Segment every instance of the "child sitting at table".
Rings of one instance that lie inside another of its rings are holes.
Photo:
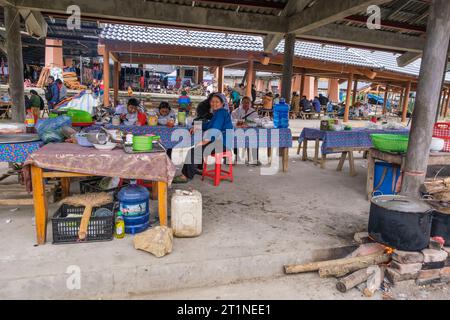
[[[174,120],[176,119],[176,115],[171,108],[170,104],[168,102],[164,101],[162,102],[161,102],[158,108],[157,115],[158,117],[158,121],[163,120],[166,122],[170,119]]]
[[[135,125],[139,126],[143,126],[147,124],[147,117],[145,113],[143,111],[139,110],[139,102],[136,98],[132,98],[128,100],[127,109],[127,114],[123,115],[121,115],[121,119],[124,120],[124,124],[127,125],[131,126]]]

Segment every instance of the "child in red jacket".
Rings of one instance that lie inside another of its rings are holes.
[[[124,124],[127,125],[132,125],[143,126],[147,124],[147,117],[145,113],[140,111],[139,108],[139,102],[136,98],[132,98],[128,100],[127,109],[127,114],[121,116],[122,120],[124,120]]]

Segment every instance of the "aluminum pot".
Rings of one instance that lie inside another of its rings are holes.
[[[388,196],[380,196],[372,198],[370,211],[368,231],[370,236],[376,241],[392,248],[405,251],[419,251],[428,247],[431,233],[432,215],[433,211],[432,207],[423,201],[416,199],[403,196],[393,195]]]

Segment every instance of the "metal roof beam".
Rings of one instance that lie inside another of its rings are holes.
[[[303,11],[293,16],[289,20],[288,33],[293,32],[300,34],[310,31],[322,26],[327,25],[336,21],[341,20],[348,16],[361,12],[366,11],[369,6],[374,5],[380,5],[391,1],[393,0],[342,0],[336,1],[318,0],[314,5]]]
[[[151,24],[172,25],[199,27],[203,28],[260,33],[272,34],[273,33],[284,33],[286,30],[286,22],[284,18],[268,15],[228,11],[198,7],[188,7],[167,3],[126,0],[113,0],[109,1],[87,0],[78,0],[75,4],[80,7],[83,17],[94,17],[100,19],[113,19]],[[65,14],[68,7],[74,4],[72,0],[10,0],[19,8],[24,9],[28,9],[53,13]]]
[[[301,38],[310,40],[327,41],[349,45],[360,45],[380,49],[398,51],[410,51],[418,53],[421,53],[425,45],[425,39],[411,36],[384,31],[376,30],[370,30],[366,28],[360,28],[334,24],[332,25],[324,26],[301,35]]]

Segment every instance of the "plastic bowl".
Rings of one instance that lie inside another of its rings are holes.
[[[107,151],[112,150],[118,145],[115,143],[107,142],[106,144],[102,145],[98,144],[94,144],[94,147],[98,150]]]
[[[133,136],[133,150],[136,151],[148,151],[152,150],[153,144],[153,137],[149,136]]]
[[[93,122],[92,116],[88,112],[80,110],[71,109],[67,111],[67,115],[71,118],[73,123],[89,123]]]

